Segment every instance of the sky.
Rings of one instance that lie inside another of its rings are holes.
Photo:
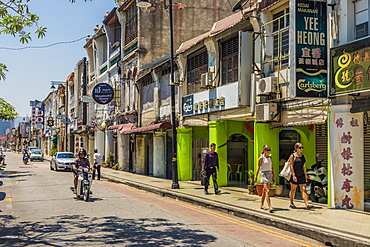
[[[88,57],[84,47],[86,41],[83,39],[74,43],[58,45],[42,49],[28,49],[15,51],[0,49],[0,62],[5,64],[8,68],[5,81],[0,81],[0,98],[4,98],[7,102],[13,105],[20,116],[30,116],[31,110],[29,103],[34,100],[44,100],[50,92],[51,81],[65,81],[68,75],[73,71],[77,62],[84,57]],[[21,44],[18,38],[8,35],[0,35],[0,47],[18,48],[29,46],[43,46],[53,44],[59,42],[65,42],[77,40],[88,35],[93,35],[93,30],[97,24],[101,25],[106,11],[111,11],[116,5],[114,0],[95,0],[84,2],[84,0],[76,0],[76,3],[71,3],[67,0],[30,0],[29,7],[31,13],[37,14],[40,18],[37,25],[47,27],[47,34],[43,39],[39,39],[34,34],[32,41],[27,44]]]

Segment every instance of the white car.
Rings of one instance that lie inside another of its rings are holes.
[[[50,162],[50,169],[53,170],[57,171],[61,169],[62,170],[71,170],[72,172],[72,168],[75,163],[75,160],[78,158],[71,152],[56,152],[52,157],[52,158]]]
[[[43,161],[43,154],[41,150],[33,149],[33,150],[29,152],[31,152],[30,157],[30,161],[32,162],[34,160],[38,160]]]

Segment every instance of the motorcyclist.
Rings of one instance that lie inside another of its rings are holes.
[[[77,189],[78,177],[81,171],[78,170],[78,168],[90,168],[90,164],[88,159],[86,156],[86,151],[83,149],[81,149],[78,153],[78,157],[76,160],[74,166],[73,164],[74,180],[74,189],[73,193],[76,194]]]
[[[29,154],[26,149],[24,149],[23,154],[23,159],[24,161],[27,157],[27,160],[29,158]]]

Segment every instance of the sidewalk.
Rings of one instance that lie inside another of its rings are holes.
[[[111,181],[121,183],[164,196],[178,199],[183,201],[225,212],[244,218],[268,225],[272,225],[285,230],[303,235],[320,241],[324,244],[329,242],[334,246],[370,246],[370,213],[361,211],[334,209],[322,204],[313,204],[316,206],[311,210],[305,210],[303,200],[296,200],[295,203],[298,209],[289,209],[289,198],[277,197],[271,197],[272,205],[275,209],[274,213],[270,213],[266,210],[259,209],[260,199],[259,195],[249,195],[247,189],[236,187],[221,187],[221,195],[213,195],[213,187],[210,187],[209,196],[204,194],[204,187],[200,185],[200,181],[179,181],[180,189],[171,189],[172,180],[170,180],[129,173],[130,172],[118,171],[102,167],[102,177]]]

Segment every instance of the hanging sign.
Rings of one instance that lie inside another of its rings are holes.
[[[101,104],[107,104],[111,102],[113,100],[114,96],[114,91],[112,87],[109,84],[105,83],[99,83],[93,88],[92,95],[96,103]]]
[[[327,75],[328,71],[327,52],[327,1],[318,1],[296,0],[291,2],[294,4],[294,12],[291,16],[291,23],[293,23],[295,30],[291,43],[294,50],[291,56],[291,71],[292,75],[291,80],[293,84],[292,97],[295,98],[327,98]]]

